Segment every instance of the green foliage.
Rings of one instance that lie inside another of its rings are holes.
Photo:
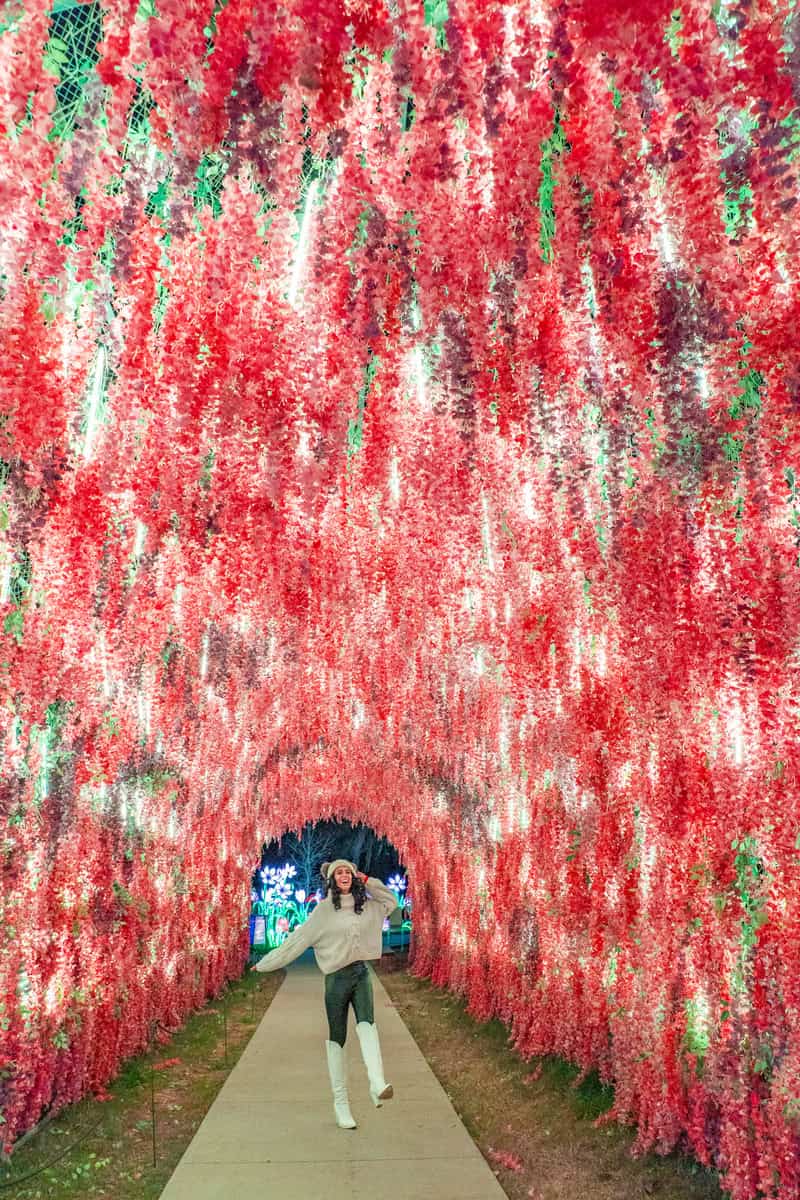
[[[380,363],[380,359],[372,353],[364,368],[364,381],[359,391],[357,413],[356,417],[350,420],[347,435],[347,450],[348,458],[360,450],[363,443],[363,429],[364,415],[367,405],[367,399]]]
[[[157,278],[156,283],[156,298],[153,304],[152,311],[153,330],[158,333],[164,318],[169,300],[169,291],[166,285],[161,278]]]
[[[686,1027],[683,1042],[683,1046],[687,1052],[702,1060],[707,1053],[710,1042],[710,1038],[704,1013],[702,1007],[697,1000],[690,998],[685,1001]]]
[[[416,108],[413,94],[408,90],[403,96],[401,106],[400,120],[401,130],[406,133],[412,128],[416,117]]]
[[[207,493],[210,488],[216,459],[216,452],[212,447],[203,458],[203,463],[199,481],[200,488],[203,492]]]
[[[21,0],[16,3],[6,3],[0,11],[0,36],[7,32],[13,32],[24,14],[25,8]]]
[[[145,215],[149,217],[155,215],[164,220],[167,214],[167,205],[170,193],[171,172],[168,172],[165,176],[158,184],[155,190],[149,196],[145,206]]]
[[[724,53],[732,60],[736,55],[738,48],[737,42],[738,36],[738,30],[736,13],[732,5],[726,0],[713,0],[711,7],[711,14],[719,33]]]
[[[682,36],[683,18],[682,10],[678,8],[671,13],[669,23],[665,31],[664,36],[673,57],[678,58],[680,53],[680,49],[683,44],[684,40]]]
[[[127,908],[134,904],[134,899],[132,895],[124,885],[115,880],[112,884],[112,888],[115,898],[122,908]]]
[[[61,699],[57,699],[49,704],[45,711],[45,722],[53,742],[59,740],[68,714],[72,706],[72,704]]]
[[[44,50],[43,65],[46,71],[58,79],[56,90],[57,104],[53,114],[51,138],[66,138],[71,136],[83,110],[86,86],[99,59],[97,49],[102,33],[102,8],[95,0],[90,3],[55,4],[51,18],[51,32]]]
[[[150,94],[142,87],[141,82],[137,80],[136,88],[128,116],[128,125],[126,141],[126,152],[131,146],[148,144],[150,135],[150,126],[149,115],[155,106],[154,102]]]
[[[554,205],[554,198],[556,183],[553,173],[554,160],[569,153],[571,148],[562,127],[560,110],[556,108],[554,114],[554,121],[552,133],[540,146],[541,152],[540,168],[541,172],[541,180],[539,192],[540,232],[539,242],[543,261],[549,263],[553,257],[553,241],[555,236],[556,224]]]
[[[356,47],[345,56],[345,70],[351,77],[353,96],[354,100],[362,100],[365,94],[369,70],[369,63],[375,59],[375,55],[371,53],[367,47]]]
[[[158,792],[169,783],[175,781],[177,777],[173,771],[167,770],[154,770],[142,774],[130,781],[140,787],[143,791],[152,796]]]
[[[766,873],[763,861],[758,851],[758,844],[755,838],[750,835],[740,839],[734,839],[730,845],[736,852],[734,862],[736,873],[736,890],[744,915],[742,926],[742,947],[748,951],[756,942],[758,930],[765,924],[768,918],[763,899],[763,883]]]
[[[160,657],[164,670],[165,675],[172,660],[178,656],[182,647],[176,636],[177,631],[171,626],[160,653]]]
[[[753,211],[753,191],[749,183],[745,182],[738,185],[729,183],[727,173],[724,169],[719,175],[725,187],[724,194],[724,219],[726,234],[730,240],[735,240],[748,229],[752,219]]]
[[[9,599],[12,604],[18,606],[23,604],[29,592],[32,574],[32,566],[30,556],[26,548],[22,548],[19,552],[12,567],[9,585]]]
[[[610,1109],[614,1100],[614,1089],[612,1085],[602,1082],[597,1071],[593,1070],[584,1076],[577,1084],[573,1083],[573,1092],[572,1107],[576,1117],[580,1120],[594,1121]]]
[[[580,848],[581,840],[581,832],[580,828],[574,828],[569,831],[570,842],[568,849],[569,851],[566,857],[567,862],[573,861],[576,858]]]
[[[202,30],[206,37],[206,58],[208,59],[213,52],[216,38],[218,32],[217,17],[222,10],[227,6],[228,0],[215,0],[213,9],[208,22]]]
[[[729,433],[725,433],[720,440],[720,442],[725,458],[732,463],[738,464],[744,447],[744,440]]]
[[[425,24],[436,27],[444,25],[449,18],[448,0],[424,0],[424,14]]]
[[[729,407],[729,415],[734,419],[746,418],[751,412],[760,413],[762,405],[761,400],[761,392],[765,382],[764,377],[756,370],[751,369],[747,372],[742,381],[742,391],[735,396]]]
[[[424,0],[424,15],[425,25],[435,28],[435,44],[437,48],[444,51],[448,50],[445,27],[449,18],[449,11],[448,0]]]
[[[196,171],[196,184],[194,192],[194,208],[201,209],[206,206],[210,207],[214,218],[220,217],[222,210],[220,196],[228,167],[227,158],[220,152],[209,152],[204,155],[199,164]]]

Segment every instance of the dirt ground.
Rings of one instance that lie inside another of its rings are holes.
[[[631,1157],[634,1132],[615,1123],[596,1128],[593,1121],[612,1104],[612,1091],[591,1077],[576,1088],[577,1069],[558,1059],[525,1061],[508,1046],[507,1030],[498,1020],[481,1025],[470,1017],[459,999],[405,973],[405,956],[383,959],[377,971],[392,1001],[446,1092],[469,1132],[494,1171],[509,1200],[659,1200],[724,1200],[715,1175],[684,1155]]]

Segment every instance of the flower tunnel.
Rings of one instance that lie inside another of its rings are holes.
[[[797,724],[800,492],[797,179],[800,18],[793,5],[607,0],[391,0],[106,0],[25,0],[0,12],[0,342],[0,636],[2,776],[0,1091],[7,1146],[45,1114],[104,1084],[145,1043],[154,1020],[173,1026],[244,968],[252,857],[263,841],[322,818],[363,822],[392,841],[414,880],[413,970],[467,996],[473,1014],[505,1020],[522,1055],[559,1053],[615,1085],[614,1117],[638,1124],[640,1147],[685,1148],[720,1170],[734,1200],[796,1197],[800,1183],[800,922]]]

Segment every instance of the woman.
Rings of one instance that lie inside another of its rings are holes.
[[[393,1095],[393,1087],[385,1082],[378,1034],[374,1021],[372,984],[364,959],[381,958],[383,919],[398,906],[395,896],[380,880],[362,874],[349,860],[339,859],[322,865],[321,871],[326,887],[326,897],[316,907],[305,922],[296,928],[281,945],[258,961],[254,969],[262,973],[285,967],[309,947],[313,947],[317,963],[325,976],[325,1004],[329,1028],[326,1050],[337,1124],[346,1130],[357,1127],[350,1110],[347,1092],[344,1050],[349,1005],[353,1006],[361,1052],[368,1074],[371,1098],[377,1107]]]

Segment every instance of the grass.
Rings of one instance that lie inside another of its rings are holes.
[[[247,973],[207,1006],[193,1015],[168,1041],[157,1045],[153,1052],[128,1061],[108,1088],[110,1100],[89,1097],[63,1110],[26,1141],[0,1169],[0,1200],[157,1200],[179,1160],[278,989],[283,975]],[[153,1124],[151,1104],[151,1075],[154,1086],[156,1160],[153,1164]]]
[[[716,1175],[684,1154],[631,1156],[635,1133],[613,1121],[596,1127],[595,1120],[611,1109],[614,1088],[602,1083],[595,1071],[582,1078],[577,1067],[554,1056],[527,1062],[509,1045],[507,1027],[498,1019],[482,1024],[469,1015],[463,1000],[403,971],[405,956],[396,956],[379,964],[377,972],[393,1003],[449,1097],[463,1123],[491,1166],[509,1200],[636,1200],[650,1196],[663,1200],[725,1200]]]

